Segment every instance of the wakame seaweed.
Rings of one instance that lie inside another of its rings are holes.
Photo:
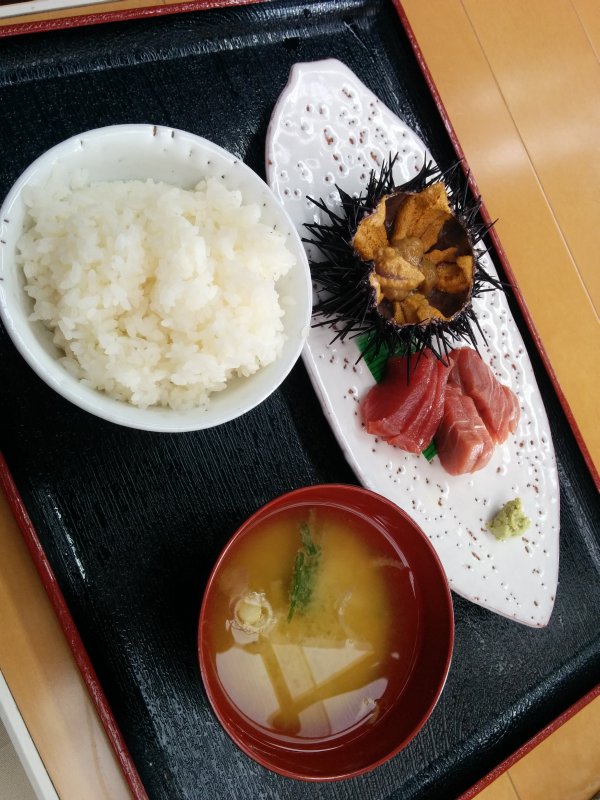
[[[300,533],[302,545],[296,555],[290,588],[290,604],[288,616],[288,622],[290,622],[296,610],[303,611],[308,607],[313,593],[316,573],[321,552],[320,546],[316,544],[313,538],[314,526],[312,521],[300,523]]]

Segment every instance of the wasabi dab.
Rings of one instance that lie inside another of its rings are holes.
[[[499,540],[503,540],[522,535],[531,526],[531,520],[523,513],[521,498],[516,498],[506,503],[487,525],[492,534]]]

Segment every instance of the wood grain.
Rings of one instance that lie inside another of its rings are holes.
[[[579,19],[581,25],[591,45],[597,60],[600,60],[600,15],[597,0],[571,0],[574,9]]]
[[[549,210],[564,236],[564,243],[597,314],[600,306],[600,272],[597,268],[597,254],[600,247],[600,226],[593,223],[591,213],[600,211],[597,188],[600,182],[597,133],[600,128],[600,69],[586,33],[569,0],[553,0],[551,14],[544,13],[548,6],[548,2],[508,3],[500,4],[482,0],[462,0],[478,40],[493,71],[499,89],[521,138],[523,145],[547,200]]]
[[[521,800],[515,789],[508,773],[503,774],[481,792],[477,796],[477,800]]]
[[[59,796],[81,800],[125,800],[131,796],[113,752],[104,732],[66,641],[3,493],[0,488],[0,551],[2,555],[2,569],[0,573],[0,607],[2,611],[2,624],[0,640],[0,667]]]
[[[600,743],[598,735],[600,728],[600,697],[593,701],[523,759],[512,767],[509,772],[514,787],[519,797],[525,800],[588,800],[600,792]]]

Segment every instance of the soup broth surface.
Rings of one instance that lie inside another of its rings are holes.
[[[276,736],[318,740],[336,736],[377,720],[398,697],[410,674],[417,641],[418,621],[412,574],[393,544],[371,523],[354,513],[323,506],[298,507],[272,515],[235,546],[216,580],[206,631],[218,677],[232,704],[254,724]],[[300,528],[306,524],[318,554],[312,558],[309,601],[291,611],[290,605],[297,555],[303,546]]]

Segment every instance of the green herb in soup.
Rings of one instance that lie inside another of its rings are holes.
[[[296,555],[290,590],[290,605],[287,621],[290,622],[296,610],[304,611],[309,605],[313,590],[321,549],[315,542],[313,538],[315,525],[314,523],[315,517],[314,512],[310,516],[309,523],[304,522],[300,523],[300,532],[302,547]]]

